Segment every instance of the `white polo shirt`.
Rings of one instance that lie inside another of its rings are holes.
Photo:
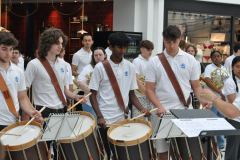
[[[77,66],[78,70],[79,75],[80,74],[85,66],[89,64],[90,64],[91,61],[92,51],[88,52],[83,49],[82,47],[81,49],[74,54],[72,60],[72,64]]]
[[[232,55],[228,57],[225,61],[224,66],[227,70],[229,73],[229,75],[232,75],[232,62],[235,57],[236,57],[233,53]]]
[[[224,95],[227,96],[231,94],[237,94],[235,95],[240,94],[238,93],[237,93],[236,89],[236,85],[232,77],[230,77],[224,82],[224,86],[222,90]],[[240,80],[240,79],[238,79],[235,75],[236,80],[239,90],[240,93]]]
[[[171,109],[175,109],[184,108],[184,107],[178,98],[178,97],[173,87],[171,82],[168,77],[158,57],[159,56],[155,56],[150,59],[150,60],[147,66],[146,81],[149,82],[154,82],[156,85],[156,90],[155,90],[157,97],[160,101],[164,108],[168,110]],[[190,93],[192,90],[189,79],[190,80],[199,80],[200,74],[199,69],[199,65],[198,63],[193,56],[179,49],[179,51],[175,57],[173,57],[167,54],[165,49],[164,53],[182,89],[185,99],[187,100],[190,95]]]
[[[132,62],[135,68],[136,73],[139,75],[141,75],[145,77],[147,70],[147,68],[148,60],[143,57],[142,57],[141,53],[138,57],[133,60],[133,62]]]
[[[212,81],[218,88],[221,87],[221,89],[222,89],[224,85],[224,82],[227,78],[228,80],[229,74],[225,67],[221,65],[221,67],[217,67],[214,63],[210,63],[212,64],[207,65],[204,72],[204,77],[207,77],[211,79]],[[215,92],[217,96],[218,94],[219,96],[219,94]]]
[[[233,105],[239,109],[240,111],[240,97],[238,94],[235,100],[234,99]],[[234,120],[240,122],[240,116],[235,118],[234,119]]]
[[[86,81],[89,79],[87,77],[93,72],[93,68],[91,64],[90,64],[86,66],[85,66],[82,71],[78,76],[78,79],[76,80],[81,81]]]
[[[78,77],[78,79],[76,80],[86,83],[88,83],[88,79],[89,81],[88,77],[92,74],[93,70],[93,68],[91,64],[88,65],[83,68],[83,70]],[[91,105],[89,98],[87,98],[87,100],[86,105],[87,103],[90,107]]]
[[[22,54],[20,54],[18,66],[22,68],[24,72],[24,59]]]
[[[95,67],[90,81],[89,88],[98,91],[97,99],[101,113],[102,113],[106,121],[110,124],[122,119],[124,119],[124,114],[123,112],[118,105],[117,101],[110,82],[103,65],[101,61]],[[124,102],[125,106],[127,106],[129,101],[129,92],[130,90],[134,90],[138,88],[136,80],[136,74],[134,68],[134,66],[128,61],[124,59],[123,59],[121,63],[120,64],[116,64],[109,60],[111,66],[115,75],[122,95]]]
[[[238,94],[236,90],[236,85],[233,79],[231,78],[233,77],[230,77],[224,82],[223,93],[226,97],[227,96],[231,94],[236,94],[236,97],[233,103],[234,105],[240,109],[240,98],[239,100],[240,95],[238,91]],[[237,84],[240,91],[240,79],[239,79],[236,77],[235,76]],[[233,120],[235,120],[239,122],[240,122],[240,117],[238,117]]]
[[[7,85],[15,106],[17,113],[19,110],[19,105],[18,96],[18,92],[26,90],[25,80],[23,71],[15,65],[11,64],[7,71],[0,67],[0,75],[1,73]],[[0,125],[9,125],[16,122],[16,118],[9,110],[6,102],[2,93],[1,91],[0,94]]]
[[[112,52],[108,46],[105,50],[107,57],[108,61],[109,60],[111,55],[112,55]]]
[[[32,85],[33,98],[35,106],[36,105],[45,106],[52,109],[58,109],[63,108],[63,105],[57,94],[57,93],[46,70],[43,66],[39,60],[39,59],[35,58],[28,63],[25,73],[26,81],[26,86],[29,87]],[[60,59],[58,57],[55,63],[49,62],[52,67],[58,80],[59,84],[64,96],[65,96],[64,91],[64,86],[68,85],[67,78],[67,73],[66,64]]]
[[[62,58],[58,58],[63,61],[64,64],[65,62],[66,68],[66,72],[67,78],[66,77],[67,80],[67,84],[68,82],[67,88],[69,88],[69,85],[73,85],[72,72],[71,65],[63,59]]]

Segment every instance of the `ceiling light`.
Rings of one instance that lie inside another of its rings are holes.
[[[84,16],[85,18],[84,13],[84,0],[82,2],[82,7],[83,5],[82,10],[82,14],[80,18],[81,20],[81,30],[77,31],[77,33],[82,34],[87,33],[88,32],[83,29]],[[81,17],[82,17],[82,18],[81,19]]]

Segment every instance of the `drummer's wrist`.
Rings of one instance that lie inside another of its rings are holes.
[[[217,96],[213,98],[212,98],[211,102],[213,103],[211,104],[216,104],[221,98]]]
[[[161,104],[157,106],[155,107],[159,109],[164,109],[164,108]]]
[[[98,116],[97,114],[97,119],[105,118],[102,116],[104,115],[99,114]]]

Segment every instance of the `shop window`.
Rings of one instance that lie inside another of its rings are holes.
[[[214,15],[199,13],[184,12],[168,11],[168,25],[178,25],[182,33],[181,39],[186,42],[186,44],[190,43],[197,47],[197,54],[195,58],[201,62],[206,63],[211,63],[210,54],[213,49],[218,50],[223,54],[223,58],[229,56],[230,54],[230,47],[231,21],[231,17],[229,16]],[[236,42],[240,42],[240,27],[239,27],[235,35]],[[240,22],[238,19],[238,24]]]

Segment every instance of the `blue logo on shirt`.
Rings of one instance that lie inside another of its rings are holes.
[[[63,74],[64,70],[64,69],[62,68],[60,69]]]
[[[184,69],[186,68],[185,64],[181,64],[180,66],[183,70]]]
[[[18,82],[19,82],[19,81],[18,77],[15,77],[15,81]]]
[[[125,71],[125,76],[128,76],[128,71]]]

